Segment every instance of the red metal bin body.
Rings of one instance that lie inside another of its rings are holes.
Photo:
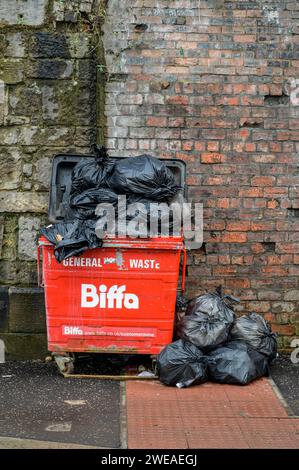
[[[134,239],[107,239],[101,248],[87,251],[81,256],[64,260],[60,265],[55,259],[53,246],[42,237],[39,242],[39,253],[42,249],[42,275],[45,292],[48,340],[48,350],[54,352],[97,352],[147,354],[158,354],[164,346],[172,341],[176,298],[178,285],[180,256],[184,249],[183,238],[172,238]]]

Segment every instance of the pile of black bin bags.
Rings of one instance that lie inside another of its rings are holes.
[[[229,296],[222,296],[220,288],[214,293],[202,295],[190,301],[183,317],[179,319],[176,326],[179,339],[165,347],[157,357],[157,368],[160,381],[164,384],[181,388],[203,383],[208,380],[220,383],[245,385],[253,380],[269,374],[269,363],[277,356],[277,340],[269,325],[262,316],[253,313],[236,318],[233,309],[233,303],[239,300]]]
[[[149,221],[150,202],[165,202],[170,204],[180,188],[176,183],[171,170],[162,162],[156,158],[146,155],[121,159],[117,162],[110,160],[105,148],[101,146],[93,160],[83,158],[73,169],[68,210],[64,221],[41,229],[41,234],[47,238],[55,247],[54,253],[58,263],[71,256],[78,256],[88,249],[101,247],[102,239],[95,233],[96,223],[99,218],[96,213],[96,206],[101,203],[110,203],[115,209],[116,218],[120,215],[117,211],[118,195],[126,195],[126,204],[142,203],[144,208],[142,214],[137,208],[135,213],[126,214],[126,223],[133,219],[137,214],[144,219],[146,225]],[[160,229],[163,216],[160,210],[156,215]]]

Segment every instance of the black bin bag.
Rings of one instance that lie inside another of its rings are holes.
[[[194,299],[189,302],[186,313],[179,324],[177,332],[178,336],[193,343],[205,352],[207,352],[223,344],[228,340],[231,327],[235,318],[234,312],[231,308],[232,301],[238,300],[228,296],[222,297],[221,290],[219,289],[214,293],[205,294]]]
[[[59,223],[50,225],[41,229],[40,232],[50,243],[54,245],[54,256],[60,264],[63,260],[73,256],[78,256],[88,249],[96,248],[102,246],[102,241],[96,236],[95,229],[96,220],[79,221],[78,219],[70,222]]]
[[[176,386],[179,388],[187,387],[191,385],[200,384],[207,380],[207,369],[206,360],[202,352],[195,345],[180,339],[166,346],[157,357],[157,368],[160,381],[166,385],[172,386]]]
[[[80,194],[76,194],[70,198],[70,206],[74,217],[80,219],[91,219],[95,217],[95,212],[98,205],[102,203],[107,203],[111,204],[115,207],[118,201],[118,196],[115,192],[108,188],[89,188]]]
[[[250,313],[250,314],[239,317],[235,322],[231,330],[230,336],[232,340],[238,340],[246,342],[251,348],[267,356],[270,361],[276,357],[277,353],[277,343],[276,334],[271,331],[270,324],[260,315],[256,313]]]
[[[157,201],[164,201],[173,196],[180,188],[176,183],[172,172],[165,164],[156,158],[148,155],[141,155],[141,156],[125,158],[117,162],[109,179],[109,187],[121,194],[136,194],[141,195],[145,198]]]
[[[250,348],[247,344],[240,341],[233,341],[209,353],[207,357],[209,378],[213,381],[221,383],[245,385],[257,378],[261,377],[265,375],[269,375],[268,361],[266,356]]]
[[[102,148],[97,149],[97,154],[93,160],[89,161],[84,160],[84,158],[73,168],[72,175],[71,190],[70,192],[71,196],[83,193],[86,189],[103,187],[107,187],[107,179],[110,174],[113,170],[114,164],[109,158],[105,147],[100,147]]]

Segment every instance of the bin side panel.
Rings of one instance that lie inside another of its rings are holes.
[[[52,246],[43,246],[43,273],[45,289],[47,320],[48,345],[50,351],[105,352],[113,352],[149,354],[158,354],[163,347],[172,341],[176,297],[179,271],[180,249],[173,247],[170,249],[139,248],[134,246],[122,248],[116,246],[90,250],[79,257],[66,260],[60,264],[55,260]]]

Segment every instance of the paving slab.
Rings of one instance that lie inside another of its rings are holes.
[[[299,419],[290,416],[275,392],[268,378],[262,378],[246,386],[228,385],[209,383],[184,389],[178,389],[174,387],[167,387],[156,381],[144,383],[140,381],[126,383],[128,442],[128,447],[132,449],[143,448],[173,449],[178,448],[192,448],[196,449],[213,448],[243,449],[248,448],[280,448],[299,449]]]

